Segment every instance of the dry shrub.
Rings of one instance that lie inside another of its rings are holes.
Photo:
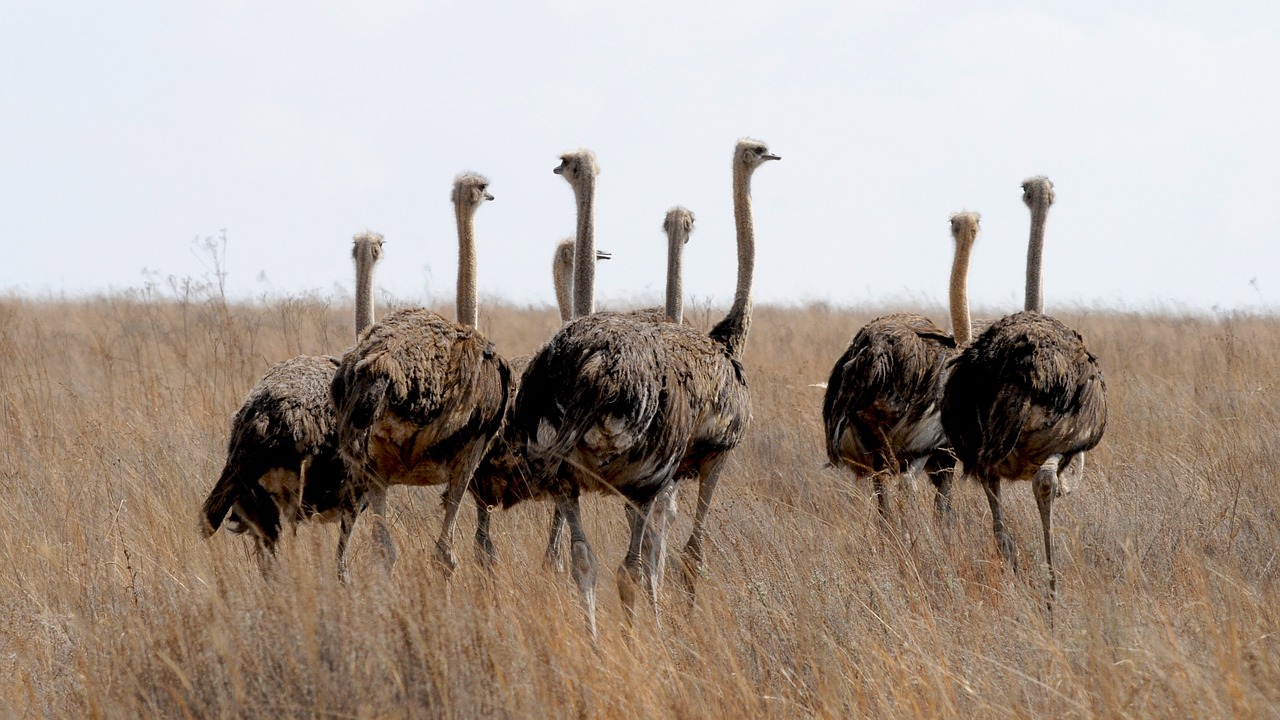
[[[708,570],[691,613],[672,591],[664,597],[662,635],[646,620],[636,644],[625,642],[612,574],[600,574],[602,637],[592,646],[570,581],[540,567],[549,509],[532,503],[495,519],[501,563],[490,579],[468,558],[449,588],[429,559],[440,515],[436,490],[396,489],[391,517],[402,560],[387,578],[362,526],[352,549],[355,580],[345,588],[334,578],[335,527],[305,526],[285,539],[275,575],[260,577],[242,537],[197,535],[197,508],[221,467],[229,415],[269,364],[298,353],[341,353],[350,338],[350,309],[315,297],[230,307],[212,295],[136,293],[75,302],[0,300],[0,485],[0,580],[0,700],[6,715],[72,717],[567,717],[1274,716],[1280,709],[1277,475],[1280,463],[1280,322],[1266,317],[1185,318],[1081,311],[1060,316],[1085,335],[1107,373],[1111,413],[1106,440],[1089,458],[1088,478],[1058,507],[1063,599],[1053,628],[1046,623],[1038,523],[1029,485],[1010,488],[1010,520],[1028,571],[1016,577],[995,557],[986,505],[976,486],[958,485],[954,526],[934,521],[929,485],[893,490],[896,520],[889,532],[878,527],[869,488],[822,466],[819,387],[844,345],[871,313],[818,306],[757,309],[746,359],[754,396],[754,421],[746,443],[732,456],[712,512]],[[550,309],[487,306],[482,319],[488,334],[509,355],[532,352],[558,325]],[[624,516],[616,499],[587,502],[588,530],[606,569],[619,563],[624,549]],[[673,543],[687,535],[692,493],[685,491]],[[457,544],[466,551],[473,516],[467,512]],[[717,313],[695,310],[690,316],[705,327]]]

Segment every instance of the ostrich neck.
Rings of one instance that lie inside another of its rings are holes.
[[[558,307],[563,324],[573,319],[572,275],[573,271],[573,263],[562,262],[560,253],[558,251],[553,267],[553,278]]]
[[[1045,225],[1048,209],[1044,202],[1039,202],[1032,209],[1032,225],[1028,249],[1026,279],[1025,310],[1043,314],[1044,310],[1042,287],[1042,255],[1044,239]]]
[[[668,262],[666,292],[666,319],[679,325],[682,321],[682,302],[683,298],[682,281],[682,257],[684,245],[687,240],[688,234],[682,227],[671,231],[669,235]]]
[[[573,287],[574,301],[574,317],[581,317],[594,313],[594,281],[596,264],[593,260],[596,256],[593,231],[594,221],[594,176],[588,174],[581,178],[575,188],[575,195],[578,206],[578,218],[575,254]]]
[[[950,311],[953,336],[958,346],[962,347],[968,345],[972,338],[971,316],[967,296],[967,276],[972,242],[957,241],[953,262],[950,285]]]
[[[374,261],[369,252],[363,251],[357,255],[356,266],[357,273],[356,282],[356,302],[355,333],[358,340],[362,332],[374,323],[374,305],[372,281]]]
[[[712,337],[725,345],[732,355],[739,356],[743,350],[749,330],[752,310],[752,283],[755,249],[753,223],[750,193],[750,170],[735,162],[733,183],[734,189],[734,207],[737,242],[738,274],[733,305],[727,315],[712,331]]]
[[[478,323],[476,255],[474,237],[474,205],[458,204],[455,207],[459,244],[459,257],[456,296],[456,319],[459,324],[475,328]]]

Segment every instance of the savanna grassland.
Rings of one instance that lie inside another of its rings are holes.
[[[650,616],[627,643],[613,575],[626,545],[620,501],[602,497],[585,503],[588,529],[600,561],[601,638],[592,646],[571,581],[541,566],[549,507],[528,503],[494,518],[500,563],[490,579],[472,557],[470,499],[458,526],[459,571],[448,586],[431,558],[440,519],[437,490],[396,488],[389,507],[400,563],[386,576],[363,520],[354,534],[352,583],[340,585],[335,572],[336,526],[304,526],[286,536],[274,574],[261,576],[243,536],[199,537],[197,508],[223,465],[229,417],[270,364],[300,353],[339,353],[350,344],[351,308],[315,298],[227,306],[212,293],[161,293],[153,290],[80,301],[0,299],[0,710],[8,717],[1112,717],[1275,717],[1280,708],[1280,320],[1262,317],[1189,318],[1067,311],[1056,315],[1082,332],[1107,373],[1110,413],[1107,434],[1075,493],[1056,504],[1061,600],[1052,628],[1047,622],[1039,522],[1028,482],[1004,493],[1025,572],[1016,575],[997,559],[986,501],[975,484],[957,485],[955,524],[934,521],[929,483],[893,489],[894,527],[879,527],[869,486],[823,466],[819,384],[851,336],[875,311],[758,307],[745,357],[754,396],[754,420],[746,442],[731,458],[711,513],[708,567],[692,612],[668,583],[660,637]],[[558,324],[552,310],[482,305],[482,328],[508,356],[532,351]],[[672,543],[684,544],[694,494],[685,489]],[[705,327],[716,314],[697,310],[691,319]]]

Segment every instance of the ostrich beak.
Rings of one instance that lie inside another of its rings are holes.
[[[491,201],[495,199],[493,195],[490,193],[486,191],[485,193],[484,191],[484,198],[487,200]]]
[[[610,252],[600,250],[596,250],[596,260],[608,260],[612,258],[612,256]]]
[[[779,160],[782,158],[775,154],[770,153],[761,156],[763,160]]]

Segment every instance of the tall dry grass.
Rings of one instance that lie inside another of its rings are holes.
[[[549,509],[532,503],[496,517],[501,564],[489,580],[470,556],[472,513],[463,513],[458,543],[465,561],[448,589],[429,558],[440,515],[436,491],[399,489],[392,494],[393,531],[402,553],[394,574],[385,577],[363,524],[354,534],[354,582],[342,587],[335,579],[333,526],[305,526],[284,541],[276,575],[260,577],[243,538],[221,534],[202,542],[197,531],[197,507],[222,466],[228,417],[269,364],[299,353],[337,353],[350,342],[350,309],[312,298],[230,308],[208,294],[136,293],[78,302],[0,301],[0,707],[7,716],[104,717],[708,717],[1275,716],[1280,710],[1280,561],[1280,503],[1274,490],[1280,469],[1280,322],[1267,318],[1190,319],[1088,312],[1060,316],[1084,333],[1108,375],[1111,414],[1107,437],[1090,458],[1088,478],[1058,507],[1062,598],[1054,627],[1046,625],[1038,520],[1028,484],[1009,489],[1013,530],[1029,571],[1017,577],[996,559],[986,503],[974,485],[957,487],[955,526],[934,523],[928,485],[893,493],[899,519],[891,533],[878,528],[869,488],[821,465],[820,383],[850,336],[871,314],[818,307],[758,310],[746,357],[756,413],[747,441],[731,459],[711,515],[709,566],[692,613],[668,596],[661,637],[647,620],[635,644],[624,642],[613,574],[600,576],[602,637],[593,648],[571,582],[540,567]],[[507,354],[531,352],[557,325],[552,311],[489,306],[482,322]],[[620,503],[603,497],[587,503],[588,529],[604,568],[617,567],[625,546]],[[690,499],[685,491],[674,542],[687,535]]]

